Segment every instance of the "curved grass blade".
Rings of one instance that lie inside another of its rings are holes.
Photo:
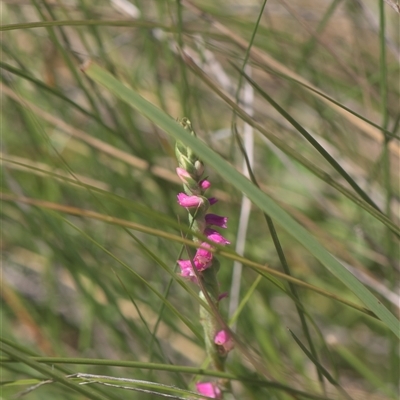
[[[199,340],[202,340],[202,337],[198,330],[193,323],[176,309],[173,304],[163,297],[162,294],[151,285],[134,270],[99,243],[89,235],[72,223],[64,218],[65,222],[75,229],[82,235],[98,247],[104,252],[116,261],[126,269],[130,273],[152,292],[168,307],[170,311],[178,317],[192,332]],[[163,268],[167,269],[166,264]]]
[[[16,197],[15,196],[0,192],[0,199],[4,201],[13,201],[20,203],[28,204],[61,212],[82,217],[90,218],[135,230],[190,246],[196,247],[196,244],[191,240],[159,230],[147,227],[137,223],[116,218],[88,210],[65,206],[58,204],[35,199]],[[265,278],[270,281],[283,291],[284,285],[278,280],[275,277],[291,282],[299,286],[313,291],[326,297],[334,299],[346,305],[372,317],[378,318],[375,314],[368,309],[360,306],[337,295],[293,277],[271,268],[252,261],[240,256],[233,252],[219,251],[220,255],[229,259],[239,262],[252,268]],[[182,281],[175,276],[178,283],[187,288]]]
[[[96,400],[106,400],[107,398],[95,393],[91,389],[82,386],[69,380],[61,373],[53,369],[51,366],[45,365],[31,358],[26,356],[3,342],[1,338],[0,339],[2,343],[1,348],[2,352],[8,355],[12,358],[32,368],[47,377],[50,377],[56,381],[73,390],[81,394],[85,397],[89,399]]]
[[[251,78],[243,71],[242,71],[237,67],[235,67],[242,76],[256,89],[259,94],[271,104],[273,108],[277,111],[300,133],[321,155],[343,178],[363,200],[375,208],[380,211],[378,207],[365,192],[330,154],[318,142],[314,137],[310,134],[289,114],[277,103]]]
[[[23,30],[35,28],[41,28],[61,26],[105,26],[128,27],[148,28],[149,29],[159,28],[168,31],[174,30],[167,26],[164,26],[158,23],[153,22],[149,21],[137,20],[91,20],[55,20],[51,21],[42,21],[27,23],[9,24],[0,26],[0,31]]]
[[[187,134],[186,130],[161,110],[134,91],[123,84],[110,74],[94,63],[85,66],[84,71],[88,76],[108,89],[115,95],[128,103],[151,121],[177,140],[194,149],[198,155],[204,162],[213,167],[222,178],[229,182],[242,192],[277,223],[300,243],[334,275],[346,285],[394,334],[400,338],[399,322],[394,315],[329,252],[304,228],[266,194],[259,189],[250,181],[229,164],[221,157],[200,140]]]
[[[84,115],[91,118],[100,124],[104,128],[112,134],[117,134],[114,130],[103,122],[100,118],[66,96],[60,91],[46,84],[40,80],[32,76],[27,72],[14,67],[0,60],[0,68],[1,68],[32,83],[34,85],[40,90],[44,90],[53,96],[63,101],[77,110]]]
[[[247,123],[256,129],[289,156],[297,161],[308,169],[322,180],[343,194],[354,203],[361,207],[392,230],[396,235],[400,237],[400,231],[397,225],[392,222],[387,216],[382,213],[348,189],[334,178],[311,162],[296,150],[287,145],[285,141],[272,134],[259,123],[257,122],[238,105],[204,73],[202,69],[197,66],[190,58],[184,55],[190,68],[192,68],[195,74],[201,79],[239,115]]]
[[[307,356],[315,365],[323,376],[333,385],[337,388],[344,397],[349,400],[353,400],[352,399],[348,394],[340,385],[335,379],[320,363],[302,343],[294,333],[289,329],[288,329],[293,338],[302,350]]]
[[[177,365],[162,364],[143,362],[105,359],[75,358],[37,357],[27,357],[29,360],[38,364],[44,363],[49,364],[71,364],[84,365],[107,366],[115,366],[127,368],[134,368],[172,372],[177,372],[200,375],[218,378],[223,378],[247,383],[255,386],[271,388],[285,391],[295,396],[299,396],[310,399],[319,400],[329,400],[331,399],[321,395],[306,392],[278,382],[273,381],[256,379],[250,376],[239,376],[231,373],[213,370],[208,370],[200,368]],[[0,357],[0,362],[16,362],[12,358]]]
[[[322,92],[306,79],[294,72],[288,67],[259,48],[252,46],[250,53],[250,57],[256,64],[261,65],[264,69],[272,70],[274,74],[278,73],[286,77],[291,78],[299,83],[304,83],[303,87],[314,89],[310,92],[334,110],[367,135],[376,139],[378,138],[377,134],[377,130],[382,130],[382,127],[376,127],[377,129],[372,129],[370,121],[363,121],[363,118],[353,118],[354,114],[342,106],[331,101],[330,97],[326,95],[322,96]],[[248,49],[248,40],[243,37],[219,21],[204,8],[201,8],[188,0],[181,0],[184,5],[200,18],[206,20],[218,31],[227,37],[240,48],[245,51]],[[400,148],[397,143],[392,142],[391,150],[395,154],[399,154]],[[383,142],[380,136],[378,142]]]

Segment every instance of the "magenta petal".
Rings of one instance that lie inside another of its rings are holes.
[[[211,183],[207,180],[205,179],[199,182],[200,186],[203,191],[207,190],[211,185]]]
[[[222,346],[225,352],[227,353],[233,349],[234,347],[234,343],[232,338],[228,330],[220,330],[216,335],[214,339],[215,344],[219,345],[217,346]]]
[[[220,330],[216,335],[214,340],[215,344],[219,345],[223,345],[224,344],[230,339],[230,335],[229,335],[228,331],[224,330]]]
[[[178,260],[178,263],[181,269],[181,276],[185,278],[188,278],[193,282],[197,283],[197,278],[193,270],[192,264],[190,260]]]
[[[194,263],[196,267],[199,271],[202,271],[206,269],[211,266],[212,258],[213,258],[213,254],[209,251],[207,249],[199,248],[196,253],[196,254],[194,258]],[[203,242],[201,246],[209,248],[212,247],[207,243]]]
[[[206,396],[211,397],[209,398],[221,399],[222,392],[221,391],[215,383],[209,382],[200,382],[196,383],[196,388],[199,393]]]
[[[203,199],[201,197],[195,196],[189,196],[184,193],[179,193],[177,196],[177,200],[179,205],[187,208],[198,207],[203,203]]]
[[[207,225],[212,225],[217,226],[223,228],[227,228],[227,221],[228,219],[229,218],[210,213],[205,215],[205,220]]]
[[[208,200],[210,204],[211,205],[212,205],[218,202],[218,200],[216,198],[212,197],[210,198],[208,198]]]
[[[187,276],[190,272],[190,270],[193,274],[191,262],[190,260],[178,260],[178,263],[181,269],[182,276]]]
[[[224,245],[229,244],[231,243],[218,232],[215,230],[210,228],[206,228],[204,232],[204,233],[207,237],[210,240],[221,245]]]

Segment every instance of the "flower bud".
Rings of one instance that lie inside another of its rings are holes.
[[[204,164],[198,159],[197,159],[194,164],[194,168],[196,172],[196,176],[200,179],[204,172]]]
[[[214,383],[210,382],[200,382],[196,383],[196,388],[198,392],[202,395],[209,397],[209,398],[222,399],[222,393],[218,386]]]
[[[205,220],[207,225],[212,225],[217,226],[223,228],[227,228],[227,222],[228,218],[226,217],[221,216],[214,214],[210,213],[205,215]]]
[[[220,347],[221,353],[226,354],[231,351],[234,347],[234,342],[228,330],[223,329],[217,333],[214,339],[214,343],[218,346]]]
[[[211,183],[206,179],[199,181],[199,185],[203,191],[205,191],[211,187]]]
[[[222,245],[226,245],[231,243],[218,232],[215,230],[210,228],[206,228],[204,232],[208,239],[216,243]]]
[[[201,206],[204,202],[205,198],[200,196],[189,196],[184,193],[179,193],[177,196],[177,200],[179,205],[184,207],[187,208],[197,208]]]

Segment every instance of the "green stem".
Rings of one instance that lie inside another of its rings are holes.
[[[219,329],[219,323],[215,315],[204,308],[205,307],[200,306],[200,321],[203,327],[205,344],[206,351],[212,362],[215,369],[219,371],[224,371],[224,364],[226,357],[220,354],[217,346],[214,342],[214,339]],[[219,268],[219,262],[214,259],[213,262],[213,266],[202,272],[202,283],[203,281],[202,289],[198,296],[206,302],[211,301],[215,307],[211,307],[218,310],[218,284],[216,275]],[[206,291],[207,295],[203,292]]]

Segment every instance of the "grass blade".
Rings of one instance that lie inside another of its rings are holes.
[[[399,322],[391,312],[330,253],[307,231],[269,197],[231,166],[220,156],[211,150],[208,146],[198,139],[191,136],[170,117],[151,103],[119,81],[96,64],[92,64],[86,66],[84,70],[89,77],[109,90],[115,95],[128,103],[151,121],[177,140],[194,149],[204,162],[213,167],[223,178],[245,194],[262,210],[306,248],[315,257],[335,276],[345,284],[394,334],[400,338]]]

